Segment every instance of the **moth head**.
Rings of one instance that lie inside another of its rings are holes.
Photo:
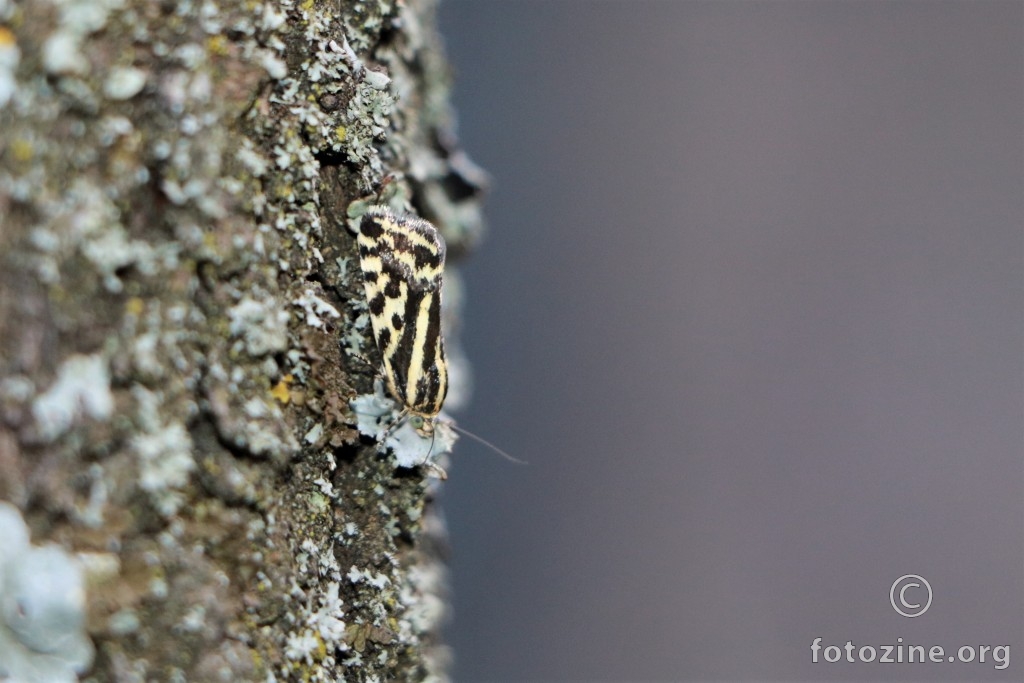
[[[409,417],[409,421],[412,427],[416,430],[417,434],[424,438],[433,436],[435,427],[433,417],[427,415],[416,413],[411,413]]]

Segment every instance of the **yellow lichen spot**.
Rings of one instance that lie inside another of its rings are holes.
[[[287,374],[270,390],[271,396],[284,405],[286,405],[290,402],[291,398],[289,386],[294,380],[293,375]]]
[[[326,657],[327,651],[327,646],[321,634],[317,631],[316,636],[318,645],[317,648],[318,657],[321,661]]]
[[[7,28],[0,26],[0,47],[6,47],[15,46],[17,42],[15,35]]]
[[[337,137],[338,141],[343,141],[347,134],[347,128],[344,126],[339,126],[335,129],[335,133]]]
[[[29,141],[24,139],[15,139],[11,145],[11,149],[14,159],[19,162],[26,162],[32,159],[34,152],[33,144]]]
[[[207,41],[207,48],[209,53],[219,56],[224,56],[228,54],[228,43],[226,37],[222,35],[213,35]]]
[[[130,297],[125,304],[125,309],[128,314],[135,316],[141,315],[144,310],[144,302],[142,298],[138,297]]]
[[[305,12],[309,12],[313,10],[315,6],[315,0],[304,0],[300,5],[300,9]]]

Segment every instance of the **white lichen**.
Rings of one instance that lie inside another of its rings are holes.
[[[259,152],[254,148],[253,143],[246,138],[236,153],[236,157],[255,177],[262,177],[267,173],[269,166],[268,160]]]
[[[278,57],[269,51],[264,50],[259,52],[259,60],[262,66],[273,79],[278,80],[283,79],[288,73],[287,65],[284,60]]]
[[[301,546],[302,550],[298,558],[300,571],[309,575],[309,584],[318,588],[308,590],[294,583],[289,594],[297,603],[293,608],[294,628],[285,638],[285,654],[288,659],[304,662],[309,665],[317,661],[328,672],[335,664],[335,653],[347,651],[350,647],[346,641],[345,605],[340,596],[340,569],[335,558],[332,544],[323,549],[307,539]]]
[[[4,27],[0,26],[0,110],[4,107],[17,90],[16,70],[20,61],[21,53],[13,33]]]
[[[330,499],[335,499],[337,495],[332,483],[321,477],[314,480],[313,483],[318,486],[323,495]]]
[[[229,330],[233,337],[240,337],[247,352],[255,357],[285,350],[288,342],[288,312],[273,298],[258,299],[247,295],[227,312],[230,321]]]
[[[82,568],[74,558],[56,545],[30,546],[28,530],[17,509],[12,505],[0,502],[0,600],[0,679],[15,681],[19,683],[60,683],[77,681],[77,674],[87,670],[93,659],[93,646],[84,632],[85,606],[85,584]]]
[[[324,429],[322,423],[316,422],[307,432],[304,436],[303,439],[306,443],[311,445],[318,443],[322,437],[323,439]]]
[[[114,100],[128,100],[141,92],[147,81],[147,75],[145,71],[134,67],[118,67],[111,70],[104,82],[104,94]]]
[[[138,461],[139,473],[139,486],[148,493],[159,513],[171,517],[184,503],[184,496],[181,490],[187,483],[196,466],[193,454],[193,442],[187,429],[181,422],[175,421],[164,422],[165,398],[162,393],[148,390],[140,385],[132,387],[132,395],[136,400],[135,418],[138,425],[138,432],[131,439],[129,444]]]
[[[73,355],[61,364],[56,380],[47,391],[37,397],[32,406],[32,412],[39,435],[44,441],[51,441],[66,433],[78,419],[84,416],[96,420],[106,420],[112,415],[114,403],[110,387],[110,376],[107,362],[102,356]]]
[[[315,295],[311,289],[306,289],[302,295],[293,302],[305,311],[305,319],[307,324],[316,328],[323,328],[324,324],[323,317],[337,318],[341,315],[335,307],[321,298]]]
[[[56,75],[83,74],[89,70],[89,61],[81,49],[84,38],[105,26],[110,12],[123,6],[125,0],[52,0],[60,12],[57,30],[47,38],[43,46],[43,65],[47,72]]]
[[[80,74],[85,73],[88,67],[85,57],[80,51],[82,38],[78,33],[66,30],[61,30],[51,35],[43,45],[43,66],[48,73],[55,75]]]
[[[175,422],[152,431],[139,434],[131,438],[131,448],[139,459],[140,477],[139,482],[141,487],[150,493],[159,511],[166,516],[173,515],[185,500],[179,490],[187,484],[191,473],[195,468],[195,461],[192,452],[192,440],[183,424]]]

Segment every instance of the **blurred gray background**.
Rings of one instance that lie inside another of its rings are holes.
[[[493,175],[488,240],[464,268],[470,298],[464,337],[475,370],[475,401],[458,422],[531,463],[512,465],[464,439],[459,445],[442,498],[451,530],[456,676],[457,680],[1024,680],[1024,2],[493,2],[444,0],[440,22],[455,70],[461,138],[468,152]],[[959,646],[1011,645],[1008,669],[980,663],[811,663],[811,642],[820,636],[823,646],[909,644]],[[890,585],[908,572],[927,578],[935,596],[928,613],[901,618],[889,604]]]

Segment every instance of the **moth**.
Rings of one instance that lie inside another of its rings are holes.
[[[436,228],[427,221],[408,215],[399,216],[384,206],[371,206],[362,217],[357,238],[361,269],[375,342],[382,357],[384,378],[389,392],[403,407],[399,421],[407,417],[420,436],[431,437],[448,390],[448,372],[441,329],[441,289],[445,258],[445,244]]]
[[[436,228],[427,221],[408,215],[399,216],[383,205],[369,207],[362,216],[357,237],[361,269],[375,343],[382,357],[384,378],[388,391],[403,407],[395,425],[407,418],[419,438],[431,438],[430,447],[422,460],[417,461],[395,451],[396,459],[401,466],[426,464],[446,479],[445,470],[428,459],[434,448],[435,429],[438,423],[448,427],[438,441],[452,444],[451,431],[464,435],[493,450],[510,461],[525,464],[488,441],[446,420],[438,420],[448,389],[448,371],[441,328],[441,294],[445,255],[445,244]]]

